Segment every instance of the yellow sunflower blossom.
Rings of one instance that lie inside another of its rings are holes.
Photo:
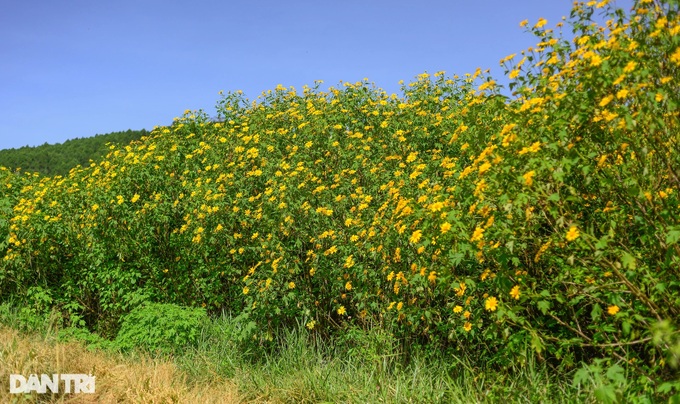
[[[566,239],[569,241],[572,241],[576,239],[580,236],[580,233],[577,227],[575,226],[571,226],[566,235]]]
[[[515,285],[511,290],[510,293],[511,297],[517,300],[520,298],[520,290],[519,285]]]
[[[484,229],[478,226],[477,226],[474,231],[472,236],[470,240],[472,242],[478,241],[482,239],[484,234]]]
[[[494,297],[490,297],[486,299],[485,304],[485,309],[488,311],[494,311],[497,309],[498,303],[497,299]]]
[[[534,27],[537,28],[541,28],[547,24],[547,20],[543,18],[539,18],[538,22],[536,23]]]

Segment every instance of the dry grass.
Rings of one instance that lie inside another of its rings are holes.
[[[83,346],[77,343],[62,343],[53,341],[44,337],[23,335],[15,330],[0,326],[0,398],[1,403],[18,402],[91,403],[169,403],[230,403],[241,402],[235,385],[227,380],[215,378],[205,385],[189,385],[185,377],[173,363],[144,357],[124,358],[123,356],[89,351]],[[96,390],[94,394],[32,395],[19,395],[9,394],[9,374],[20,374],[25,376],[42,373],[46,374],[76,373],[96,375]]]

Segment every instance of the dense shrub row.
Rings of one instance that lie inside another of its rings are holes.
[[[156,128],[149,137],[125,147],[112,146],[106,160],[61,177],[17,176],[7,171],[1,172],[0,236],[6,236],[0,274],[0,297],[16,296],[38,312],[57,305],[74,323],[82,322],[105,333],[115,332],[119,317],[144,302],[163,302],[231,311],[250,321],[243,335],[269,341],[279,327],[301,322],[322,335],[346,324],[393,326],[402,342],[476,353],[482,361],[521,361],[528,344],[540,358],[556,358],[567,368],[585,356],[623,360],[650,383],[667,378],[679,353],[677,328],[680,315],[680,170],[678,104],[680,97],[680,19],[676,2],[639,1],[630,14],[611,8],[606,1],[575,5],[569,22],[576,36],[569,42],[540,20],[530,29],[540,41],[536,47],[504,59],[514,96],[504,97],[495,81],[480,71],[463,77],[423,74],[403,88],[403,96],[389,95],[364,81],[322,91],[317,84],[300,92],[280,86],[251,103],[239,92],[226,94],[217,106],[222,122],[212,123],[203,112],[188,112],[171,126]],[[594,13],[604,13],[605,26],[590,22]]]

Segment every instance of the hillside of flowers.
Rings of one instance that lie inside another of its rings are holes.
[[[113,146],[103,162],[75,168],[63,178],[0,170],[0,299],[14,299],[39,314],[57,308],[67,321],[112,336],[122,315],[145,302],[166,302],[234,313],[245,319],[244,335],[266,343],[282,328],[300,323],[323,338],[350,324],[368,327],[390,327],[403,343],[467,353],[487,362],[521,361],[529,346],[536,356],[568,369],[584,359],[605,358],[624,363],[650,384],[670,378],[680,357],[680,117],[680,16],[677,2],[640,0],[631,11],[615,9],[605,1],[575,4],[568,22],[549,28],[545,20],[520,24],[537,37],[537,46],[501,60],[510,81],[508,92],[482,71],[460,76],[426,72],[402,87],[402,95],[389,95],[365,80],[320,90],[320,81],[299,91],[280,86],[249,102],[241,92],[226,93],[218,103],[219,123],[194,110],[129,146]]]

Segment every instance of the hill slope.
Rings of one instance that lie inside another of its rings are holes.
[[[133,131],[133,130],[97,135],[92,137],[72,139],[60,144],[46,144],[34,147],[27,146],[16,149],[6,149],[0,150],[0,165],[13,170],[19,168],[26,172],[38,172],[46,176],[65,175],[73,168],[79,165],[84,166],[89,165],[90,161],[99,162],[108,152],[107,143],[125,145],[149,134],[146,130]]]

